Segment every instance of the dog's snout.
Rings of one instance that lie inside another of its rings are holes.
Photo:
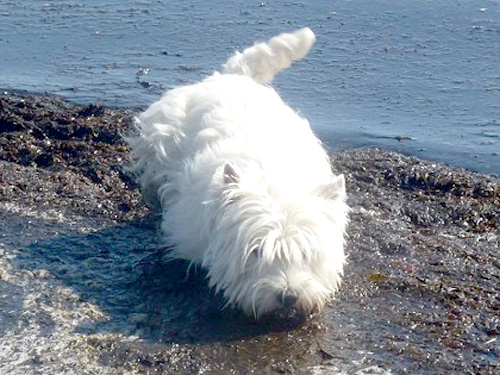
[[[298,301],[298,297],[297,293],[292,290],[286,290],[284,291],[278,295],[278,301],[286,308],[293,307],[296,303]]]

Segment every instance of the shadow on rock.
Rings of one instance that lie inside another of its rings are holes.
[[[194,343],[223,342],[260,335],[265,333],[286,331],[295,328],[304,322],[304,317],[299,315],[284,316],[278,315],[270,315],[265,317],[257,322],[254,318],[248,317],[238,310],[229,307],[225,308],[225,302],[221,294],[214,294],[207,284],[206,272],[200,268],[189,267],[189,263],[181,260],[163,261],[161,251],[149,256],[138,265],[139,272],[135,282],[137,288],[143,292],[143,312],[136,317],[137,328],[147,336],[163,342]]]
[[[224,308],[224,301],[220,295],[214,295],[207,285],[206,273],[202,269],[190,267],[188,263],[180,260],[166,261],[164,255],[169,250],[158,245],[157,231],[142,225],[125,225],[112,227],[88,234],[82,234],[69,231],[53,238],[41,238],[21,250],[16,260],[21,268],[32,270],[44,269],[75,291],[82,298],[82,303],[88,302],[97,305],[107,318],[99,321],[87,321],[76,329],[78,333],[87,334],[109,332],[135,336],[148,341],[168,343],[197,343],[226,342],[267,333],[291,330],[305,322],[302,316],[281,317],[269,316],[258,322],[231,308]]]

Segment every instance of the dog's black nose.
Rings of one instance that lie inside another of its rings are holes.
[[[292,290],[286,290],[284,291],[278,295],[278,301],[286,308],[293,307],[296,303],[298,301],[298,297],[297,293]]]

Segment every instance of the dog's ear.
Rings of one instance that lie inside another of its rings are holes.
[[[316,195],[321,196],[327,199],[345,199],[346,195],[345,183],[345,179],[343,173],[337,176],[333,176],[329,182],[323,185],[318,186],[315,190]]]
[[[225,183],[228,184],[232,183],[236,184],[240,181],[239,176],[231,164],[227,163],[224,165],[223,178]]]

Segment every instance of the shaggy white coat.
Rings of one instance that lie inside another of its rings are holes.
[[[162,210],[162,229],[168,242],[173,245],[172,256],[190,261],[207,269],[210,286],[223,293],[228,303],[257,318],[269,312],[286,307],[306,312],[321,310],[339,287],[344,263],[344,234],[348,213],[343,175],[334,176],[327,154],[307,121],[285,104],[273,88],[267,85],[276,73],[306,55],[315,40],[314,32],[306,28],[290,34],[281,34],[266,43],[260,43],[234,55],[226,62],[222,73],[215,73],[201,82],[171,90],[136,119],[137,136],[128,138],[135,157],[134,169],[139,176],[145,199]]]

